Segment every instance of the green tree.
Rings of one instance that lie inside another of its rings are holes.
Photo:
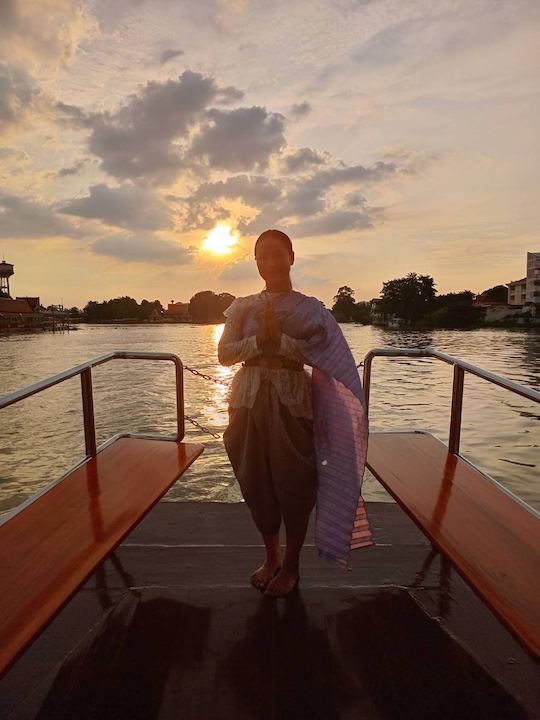
[[[483,313],[481,309],[473,305],[474,294],[471,291],[467,290],[457,293],[450,293],[438,296],[434,299],[432,312],[426,315],[423,319],[423,323],[432,327],[459,328],[471,327],[482,323]]]
[[[216,323],[224,321],[223,311],[229,306],[235,297],[226,292],[219,295],[210,290],[197,292],[190,300],[189,305],[189,312],[192,318],[195,322],[208,323]]]
[[[436,293],[434,280],[431,276],[409,273],[406,277],[384,282],[381,294],[380,312],[389,315],[394,315],[404,320],[411,325],[415,324],[432,309],[433,303]]]
[[[148,320],[155,308],[162,313],[163,307],[159,300],[150,301],[143,299],[140,304],[139,317],[142,320]]]
[[[89,301],[86,305],[83,310],[83,316],[84,320],[88,322],[92,322],[99,319],[99,303],[95,301]]]
[[[371,304],[368,302],[362,301],[356,302],[353,308],[351,317],[352,321],[364,324],[371,324],[372,319],[371,314]]]
[[[97,321],[125,319],[139,319],[141,309],[136,300],[128,296],[124,296],[118,298],[112,299],[99,303],[95,301],[89,301],[82,312],[85,320],[90,322]]]
[[[503,285],[498,285],[484,291],[481,295],[484,295],[488,301],[500,303],[508,303],[508,288]]]
[[[354,295],[355,291],[348,286],[343,286],[338,289],[337,293],[334,297],[334,303],[331,309],[331,311],[335,318],[339,322],[350,322],[354,313],[355,303]]]
[[[220,293],[218,297],[219,297],[219,306],[222,313],[229,307],[234,300],[235,296],[229,293]]]

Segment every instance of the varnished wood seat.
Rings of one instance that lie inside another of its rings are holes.
[[[428,433],[371,433],[368,457],[368,468],[415,522],[440,552],[446,556],[463,577],[531,653],[540,656],[540,522],[537,516],[496,483],[460,457],[449,453],[445,445]]]
[[[84,463],[0,526],[0,674],[9,666],[55,615],[98,565],[140,521],[202,452],[203,445],[136,438],[121,438]]]

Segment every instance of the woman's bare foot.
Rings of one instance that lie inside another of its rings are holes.
[[[252,574],[251,579],[251,584],[258,589],[264,591],[272,580],[279,572],[281,568],[281,564],[279,560],[273,562],[267,561]]]
[[[299,580],[299,576],[298,569],[287,569],[286,567],[282,567],[280,571],[275,576],[268,584],[265,591],[265,595],[277,598],[286,596],[297,587]]]

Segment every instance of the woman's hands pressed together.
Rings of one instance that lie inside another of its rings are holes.
[[[282,332],[280,322],[277,316],[273,302],[268,300],[264,309],[257,316],[259,327],[257,334],[257,345],[265,355],[276,355],[280,349]]]

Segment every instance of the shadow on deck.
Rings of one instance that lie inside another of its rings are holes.
[[[260,542],[244,505],[162,502],[99,569],[5,677],[0,687],[0,717],[12,720],[72,718],[78,720],[198,718],[382,719],[407,718],[498,719],[531,718],[539,716],[539,668],[436,552],[397,506],[383,503],[367,504],[378,545],[353,553],[353,571],[345,573],[320,561],[309,539],[304,551],[301,590],[286,600],[275,601],[262,596],[245,580],[261,558]]]

